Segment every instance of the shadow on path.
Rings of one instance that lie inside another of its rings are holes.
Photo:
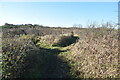
[[[56,49],[50,49],[40,48],[42,49],[33,50],[29,52],[28,51],[28,55],[25,60],[25,65],[26,65],[24,69],[25,71],[23,75],[22,74],[22,78],[69,78],[70,67],[67,62],[62,59],[56,55],[62,52],[66,52],[64,51],[63,51]]]

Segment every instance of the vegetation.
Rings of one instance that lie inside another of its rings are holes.
[[[78,38],[79,37],[76,37],[72,36],[74,37],[70,36],[62,36],[60,40],[56,43],[55,42],[54,46],[59,46],[63,47],[68,46],[71,44],[76,42]]]
[[[119,71],[118,67],[119,69],[120,65],[118,63],[118,52],[119,54],[118,48],[119,44],[118,43],[119,34],[117,29],[114,29],[115,25],[111,25],[107,23],[106,26],[104,23],[102,26],[90,25],[89,28],[63,28],[45,27],[41,25],[34,25],[30,24],[24,25],[15,25],[6,23],[2,28],[2,33],[3,31],[2,38],[2,77],[3,79],[8,78],[12,79],[15,78],[120,78]]]

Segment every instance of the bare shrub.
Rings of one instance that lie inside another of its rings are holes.
[[[113,78],[118,77],[119,73],[118,72],[118,52],[119,54],[118,47],[118,31],[114,29],[110,30],[112,29],[106,27],[103,27],[99,28],[92,28],[87,30],[89,30],[88,34],[84,36],[85,37],[81,39],[75,44],[76,45],[72,47],[71,52],[71,53],[66,56],[75,63],[75,68],[78,70],[75,70],[81,72],[81,70],[84,74],[83,78]]]

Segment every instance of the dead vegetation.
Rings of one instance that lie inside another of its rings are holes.
[[[42,53],[44,53],[44,57],[46,54],[47,58],[49,57],[47,54],[53,52],[48,51],[53,51],[54,54],[57,50],[52,50],[54,43],[58,45],[55,45],[60,48],[58,49],[64,49],[68,52],[58,53],[61,54],[65,61],[71,65],[71,69],[70,73],[71,75],[75,75],[74,78],[116,78],[120,77],[119,74],[119,68],[118,70],[119,65],[118,62],[119,46],[118,42],[119,34],[117,29],[114,29],[110,24],[108,25],[103,25],[100,27],[95,27],[83,28],[57,28],[41,27],[38,25],[33,27],[31,26],[13,28],[15,27],[9,28],[3,28],[2,44],[3,54],[2,52],[3,58],[3,77],[6,78],[12,77],[10,78],[20,77],[21,73],[25,73],[20,71],[25,67],[21,64],[24,64],[20,61],[25,59],[25,55],[30,56],[31,62],[32,58],[29,54],[29,53],[35,56],[34,53],[40,54],[39,53],[42,54],[39,57],[43,57]],[[37,48],[37,46],[44,48],[43,52]],[[70,33],[74,31],[74,35],[71,37]],[[41,64],[43,63],[45,59],[41,58]],[[35,50],[39,51],[41,52],[36,52],[37,51]],[[52,48],[50,49],[46,49],[48,48]],[[12,70],[17,69],[14,71]],[[34,51],[36,51],[35,52],[31,52]],[[41,67],[42,68],[45,66]]]
[[[87,33],[86,31],[87,35],[85,35],[83,39],[80,39],[73,47],[72,45],[71,52],[71,53],[67,55],[68,58],[73,61],[75,65],[74,68],[75,66],[75,71],[80,72],[82,71],[84,76],[82,77],[87,78],[114,78],[119,76],[119,70],[118,66],[119,68],[118,59],[119,61],[118,57],[119,52],[118,47],[119,47],[118,42],[118,35],[119,37],[117,30],[115,30],[99,28],[99,30],[98,30],[94,28],[92,28],[92,30],[88,32]],[[77,74],[79,76],[80,74],[81,73]],[[110,33],[108,32],[111,31]]]

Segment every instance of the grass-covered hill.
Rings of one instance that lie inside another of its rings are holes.
[[[2,77],[3,79],[8,78],[12,79],[15,78],[120,78],[119,71],[119,69],[120,65],[118,64],[119,58],[118,60],[119,53],[118,49],[119,44],[118,42],[119,34],[117,29],[115,29],[108,25],[104,26],[105,25],[95,27],[83,28],[69,28],[51,27],[39,25],[25,24],[27,25],[18,25],[8,24],[6,23],[5,25],[1,26],[2,28],[2,33],[1,31],[2,39],[2,58],[2,62],[0,63],[2,68]]]

